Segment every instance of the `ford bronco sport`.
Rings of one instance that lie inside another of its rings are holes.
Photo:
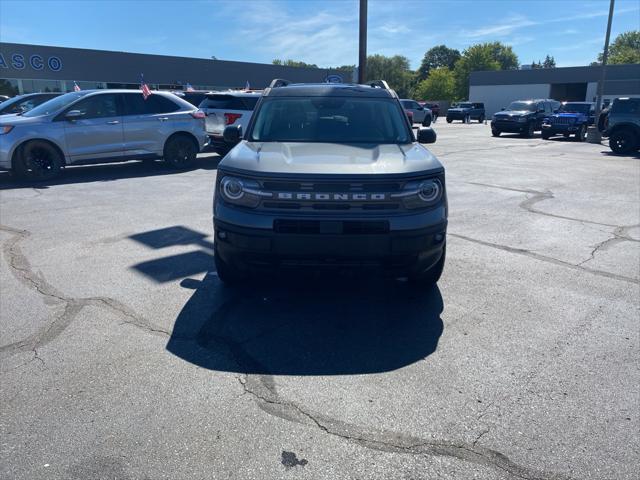
[[[373,267],[427,286],[438,281],[445,262],[447,217],[448,212],[443,165],[420,143],[434,143],[437,137],[431,128],[420,127],[416,138],[395,92],[382,80],[365,85],[345,84],[291,84],[283,80],[274,80],[261,97],[245,133],[240,126],[227,126],[224,132],[225,141],[237,144],[219,164],[214,198],[215,260],[218,276],[224,283],[237,283],[259,270],[293,266],[320,267]]]

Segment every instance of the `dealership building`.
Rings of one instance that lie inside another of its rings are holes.
[[[252,89],[264,88],[275,78],[285,78],[294,82],[322,82],[330,75],[339,75],[350,81],[352,72],[340,72],[328,69],[294,67],[231,61],[130,53],[9,43],[0,43],[0,94],[12,96],[18,94],[44,91],[63,92],[73,91],[74,80],[82,89],[109,88],[139,88],[141,73],[149,87],[157,89],[184,89],[188,83],[196,90],[213,90],[233,88],[244,88],[248,83]]]
[[[585,67],[492,71],[479,71],[470,73],[469,100],[475,102],[484,102],[487,115],[491,115],[515,100],[552,98],[561,101],[596,101],[597,86],[602,74],[602,68],[597,66],[587,66]],[[603,98],[611,100],[617,97],[640,96],[640,64],[627,64],[625,65],[610,65],[606,67],[606,75]]]

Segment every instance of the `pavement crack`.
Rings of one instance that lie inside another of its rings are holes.
[[[2,250],[7,261],[10,271],[17,280],[37,292],[52,304],[61,310],[51,321],[34,333],[25,338],[12,343],[0,346],[0,354],[10,355],[17,352],[32,351],[37,355],[37,349],[47,344],[57,337],[68,327],[84,307],[91,306],[106,309],[123,319],[123,323],[132,325],[144,331],[165,336],[170,336],[171,332],[155,326],[122,303],[109,297],[99,297],[75,298],[64,294],[48,283],[44,277],[34,271],[25,255],[21,251],[19,244],[30,236],[30,232],[3,225],[0,225],[0,230],[12,235],[3,245]]]
[[[602,277],[609,278],[625,282],[636,284],[640,284],[640,280],[638,279],[625,276],[601,270],[593,269],[585,267],[580,264],[575,264],[537,253],[527,249],[517,248],[477,239],[462,235],[448,232],[448,235],[481,245],[502,250],[511,253],[527,256],[537,260],[571,269],[578,270]]]

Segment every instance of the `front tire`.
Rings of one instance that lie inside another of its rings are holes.
[[[63,157],[60,153],[53,145],[46,141],[40,140],[33,140],[20,147],[15,161],[13,167],[17,176],[23,179],[31,181],[48,181],[58,176],[64,163]]]
[[[413,275],[409,277],[409,282],[418,287],[430,288],[437,284],[443,272],[446,258],[446,242],[443,247],[443,251],[441,256],[437,263],[429,269],[418,274]]]
[[[198,148],[195,141],[186,135],[179,134],[171,137],[167,140],[164,148],[163,157],[166,164],[175,169],[183,169],[190,168],[195,162],[198,151]]]
[[[452,123],[453,120],[450,118],[446,118],[447,123],[450,123],[448,124]]]
[[[483,123],[485,121],[485,117],[486,116],[482,115],[478,118],[478,122],[481,123]]]
[[[548,132],[543,131],[541,134],[542,139],[547,140],[549,140],[551,138],[551,134]]]
[[[587,129],[586,125],[582,125],[578,131],[575,135],[575,141],[580,142],[584,142],[586,138],[587,130]]]
[[[617,154],[627,154],[633,152],[637,147],[637,140],[635,136],[631,131],[627,130],[619,130],[612,133],[609,138],[609,144],[612,151]]]
[[[534,136],[535,130],[535,126],[533,122],[532,121],[522,133],[522,136],[526,138],[531,138]]]
[[[501,135],[501,131],[500,130],[494,129],[492,127],[492,135],[495,137],[499,137]]]

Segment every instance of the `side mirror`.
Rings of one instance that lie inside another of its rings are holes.
[[[418,109],[416,110],[420,111],[424,110],[424,107],[420,106],[416,108]]]
[[[223,134],[223,138],[225,142],[231,144],[235,145],[235,144],[239,143],[242,137],[242,125],[232,125],[224,128]]]
[[[428,127],[431,125],[432,121],[432,115],[431,113],[427,113],[429,114],[425,115],[422,125],[424,127]]]
[[[423,127],[418,129],[417,138],[418,142],[422,144],[428,144],[435,143],[437,138],[436,132],[432,129]]]
[[[72,121],[76,120],[84,116],[84,113],[79,110],[69,110],[65,115],[65,119]]]

